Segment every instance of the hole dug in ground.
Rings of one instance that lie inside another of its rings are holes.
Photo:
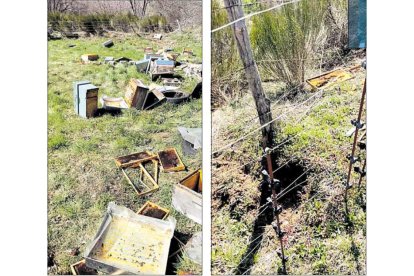
[[[307,185],[307,176],[309,172],[305,173],[306,169],[301,165],[299,161],[292,161],[275,172],[274,178],[280,180],[281,186],[281,190],[278,194],[282,197],[277,201],[284,209],[290,208],[299,204],[301,199],[301,194],[305,185]]]

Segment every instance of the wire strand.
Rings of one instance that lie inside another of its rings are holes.
[[[244,20],[256,15],[276,9],[286,5],[299,2],[301,0],[293,0],[295,1],[286,2],[272,7],[261,11],[255,12],[254,12],[243,17],[237,19],[222,26],[212,30],[211,33],[213,33],[220,30],[232,25],[242,20]]]

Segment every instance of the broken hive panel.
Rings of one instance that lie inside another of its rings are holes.
[[[162,170],[165,172],[172,172],[185,170],[185,167],[180,158],[175,148],[169,148],[165,150],[158,152],[158,158],[161,164]]]
[[[154,89],[147,93],[147,95],[143,107],[144,110],[147,110],[152,108],[166,101],[166,97],[162,93],[155,89]]]
[[[172,203],[173,207],[178,211],[183,214],[190,219],[199,224],[202,224],[202,194],[196,192],[181,184],[178,183],[173,186]]]
[[[314,89],[325,87],[325,88],[335,83],[337,83],[348,80],[353,78],[354,76],[350,73],[341,69],[336,69],[331,71],[330,71],[323,74],[306,80],[307,83]]]
[[[150,153],[152,152],[146,151],[142,151],[144,152],[139,152],[115,158],[115,163],[116,163],[118,167],[123,167],[121,168],[133,166],[135,165],[138,166],[139,163],[146,162],[146,161],[153,160],[157,158],[157,155]]]
[[[149,161],[145,161],[140,163],[146,170],[157,184],[158,182],[158,163],[159,163],[157,159],[152,159]]]
[[[190,189],[199,193],[202,193],[202,174],[201,170],[198,170],[190,174],[179,182],[182,185]]]

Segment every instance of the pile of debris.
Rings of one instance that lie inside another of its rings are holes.
[[[171,48],[167,48],[154,52],[154,48],[148,47],[144,49],[144,56],[142,60],[136,61],[136,65],[138,72],[146,73],[150,74],[152,80],[154,81],[160,78],[163,83],[165,79],[173,79],[176,72],[175,69],[182,70],[187,67],[191,69],[195,67],[199,69],[189,73],[185,72],[186,77],[193,77],[199,79],[201,82],[202,74],[201,76],[202,67],[200,64],[186,63],[177,61],[181,53],[177,53]],[[182,55],[189,55],[194,56],[194,55],[191,49],[185,48]]]
[[[139,110],[148,110],[164,102],[169,102],[175,104],[179,104],[193,98],[197,99],[202,97],[202,66],[198,64],[191,64],[189,63],[176,65],[180,63],[175,60],[181,54],[173,52],[171,48],[167,48],[154,53],[153,48],[148,47],[143,51],[145,52],[143,60],[138,61],[134,61],[126,57],[121,57],[116,59],[113,57],[105,57],[104,62],[111,65],[120,64],[135,65],[138,71],[151,74],[151,80],[161,79],[162,86],[154,83],[148,86],[138,79],[131,79],[126,89],[125,96],[116,98],[103,95],[100,99],[101,106],[105,110],[120,110],[130,108],[135,108]],[[92,85],[90,81],[78,81],[74,83],[73,93],[74,97],[75,111],[78,115],[84,118],[90,118],[98,114],[98,88]],[[180,90],[182,76],[176,76],[176,70],[184,72],[186,77],[197,78],[199,81],[190,95]],[[88,63],[100,60],[98,54],[85,54],[81,56],[82,63]],[[111,47],[115,44],[110,40],[103,43],[103,47]],[[186,49],[184,53],[190,52],[190,49]]]
[[[178,239],[174,236],[176,221],[170,214],[170,210],[148,200],[137,212],[111,202],[108,206],[103,220],[95,236],[87,247],[83,259],[71,266],[73,275],[110,274],[114,275],[125,274],[165,274],[168,260],[179,252],[170,253],[172,238]],[[168,48],[155,52],[152,48],[146,47],[143,60],[134,61],[126,57],[105,57],[104,63],[114,66],[118,64],[134,65],[138,72],[150,74],[152,80],[160,80],[162,85],[154,83],[146,85],[140,79],[132,78],[127,84],[123,97],[99,96],[99,88],[86,80],[73,82],[74,111],[82,118],[90,118],[98,116],[100,110],[109,111],[119,111],[130,108],[141,110],[149,110],[165,102],[177,104],[187,101],[191,98],[201,98],[201,65],[185,64],[176,61],[180,54]],[[136,193],[139,198],[159,191],[160,183],[159,172],[170,173],[183,172],[186,168],[175,148],[168,148],[155,154],[149,151],[138,152],[114,158],[115,164]],[[179,212],[198,224],[202,224],[202,171],[199,169],[187,175],[172,187],[171,206]],[[182,137],[184,155],[195,155],[201,147],[201,128],[191,128],[179,127],[178,130]],[[201,265],[201,233],[196,233],[178,252],[185,251],[191,260]],[[176,71],[184,71],[186,77],[197,78],[199,81],[191,94],[180,91],[182,77],[176,75]],[[99,55],[94,53],[81,55],[82,63],[99,62]],[[114,47],[113,40],[103,42],[102,47]],[[182,55],[193,55],[192,49],[185,49]],[[100,102],[101,108],[97,108]]]
[[[149,110],[165,102],[177,104],[190,100],[192,98],[199,98],[201,93],[201,83],[197,84],[194,90],[191,94],[188,94],[179,90],[179,87],[175,86],[162,85],[152,84],[148,86],[138,79],[131,79],[126,88],[124,97],[109,97],[103,94],[99,99],[99,101],[103,110],[115,111],[119,111],[123,109],[134,108],[141,110]],[[86,81],[77,81],[73,83],[73,93],[75,113],[84,118],[91,118],[97,116],[98,112],[98,96],[99,88],[94,85],[89,81],[85,80]]]
[[[89,275],[98,274],[98,272],[115,275],[124,274],[153,274],[160,275],[165,274],[168,260],[175,253],[170,254],[170,246],[174,233],[176,221],[170,214],[170,210],[164,208],[153,202],[148,201],[136,212],[111,202],[108,206],[105,216],[95,236],[87,247],[83,259],[71,266],[73,275]],[[139,152],[115,158],[115,163],[139,197],[156,192],[159,187],[159,171],[167,173],[176,172],[185,170],[185,166],[174,148],[169,148],[154,154],[148,151]],[[202,170],[196,170],[174,185],[172,193],[172,205],[175,209],[194,221],[201,224],[202,220]],[[189,258],[195,262],[201,264],[201,233],[196,233],[181,250],[185,251]]]

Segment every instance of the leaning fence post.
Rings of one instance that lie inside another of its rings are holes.
[[[266,99],[257,65],[254,59],[249,37],[244,19],[237,20],[244,17],[241,0],[224,0],[224,6],[227,11],[229,22],[236,21],[231,26],[235,40],[237,45],[240,58],[243,64],[245,73],[249,87],[254,99],[261,126],[262,126],[263,148],[265,152],[267,160],[267,172],[272,190],[272,201],[273,217],[277,220],[271,223],[275,230],[280,242],[283,274],[286,274],[286,260],[283,244],[283,232],[280,227],[279,212],[280,210],[277,204],[276,184],[273,178],[272,161],[272,150],[270,150],[273,145],[273,132],[272,115],[270,107],[270,101]]]
[[[237,45],[240,58],[243,63],[245,73],[249,87],[255,101],[256,107],[261,125],[265,127],[262,128],[262,137],[266,137],[266,147],[271,148],[273,143],[273,131],[272,116],[270,106],[270,101],[265,96],[257,66],[252,53],[249,37],[244,19],[236,22],[231,26]],[[224,6],[226,9],[228,14],[228,18],[230,22],[234,21],[240,18],[244,17],[241,0],[224,0]]]

